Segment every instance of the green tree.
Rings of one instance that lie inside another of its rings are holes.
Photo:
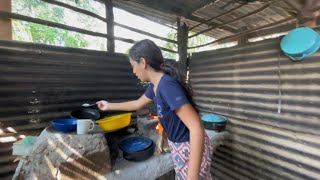
[[[188,47],[190,47],[203,44],[210,42],[214,40],[215,39],[208,36],[203,35],[199,35],[187,40],[188,41]],[[172,50],[176,50],[177,52],[178,46],[177,44],[167,42],[164,46],[164,47]],[[176,54],[174,53],[163,51],[163,54],[165,58],[174,59],[176,59]],[[175,31],[171,31],[173,32],[168,33],[166,37],[168,39],[177,39],[177,32]],[[199,49],[197,48],[195,49],[189,49],[188,52],[189,53],[197,52]],[[189,32],[189,36],[196,33],[193,32]]]
[[[201,34],[201,35],[196,36],[192,38],[188,39],[188,47],[191,47],[207,43],[215,40],[214,38],[204,35]],[[194,48],[196,49],[190,49],[189,48],[188,53],[198,52],[199,48]],[[189,32],[189,36],[194,35],[192,34],[196,34],[193,32]]]
[[[164,47],[168,49],[177,51],[178,49],[178,48],[177,44],[168,42],[166,42],[164,46]],[[176,55],[177,54],[173,53],[166,51],[162,51],[164,57],[170,59],[176,59]],[[167,34],[166,38],[169,39],[173,39],[171,40],[177,39],[177,35],[176,31],[171,31],[171,32]]]
[[[80,34],[56,28],[54,28],[38,24],[32,23],[17,20],[13,20],[13,37],[15,40],[26,41],[31,41],[31,42],[70,47],[80,48],[84,48],[88,46],[88,41]],[[55,6],[45,3],[40,0],[13,0],[12,5],[13,12],[17,12],[17,13],[46,20],[49,20],[54,22],[63,23],[65,17],[64,8],[59,7]],[[83,2],[88,2],[88,0],[82,1],[81,5],[88,5]]]

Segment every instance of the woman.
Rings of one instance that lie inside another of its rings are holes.
[[[176,179],[190,180],[205,179],[211,179],[210,170],[212,147],[210,140],[205,132],[202,124],[198,116],[192,96],[191,88],[186,83],[184,79],[177,73],[175,68],[168,64],[165,64],[163,58],[160,48],[153,42],[149,40],[142,40],[133,45],[129,52],[129,60],[133,69],[133,73],[143,82],[151,82],[145,93],[137,100],[120,103],[111,103],[104,101],[97,102],[98,107],[103,111],[116,110],[133,111],[141,109],[153,101],[156,103],[158,116],[162,125],[168,136],[168,142],[173,158],[176,175]]]

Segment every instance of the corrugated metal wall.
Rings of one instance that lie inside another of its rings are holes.
[[[192,57],[190,67],[190,76],[195,94],[195,100],[202,114],[207,113],[215,113],[227,116],[230,120],[226,130],[231,131],[231,138],[225,145],[220,147],[214,155],[212,170],[215,179],[314,179],[320,179],[320,110],[320,52],[300,62],[294,62],[288,59],[280,50],[280,38],[207,52],[196,53]]]
[[[122,54],[112,54],[104,52],[77,49],[56,47],[23,43],[0,41],[0,71],[1,69],[0,91],[0,178],[9,177],[15,169],[16,164],[12,164],[12,160],[16,157],[11,156],[11,150],[12,142],[23,137],[22,135],[37,135],[48,123],[53,118],[69,115],[72,110],[77,108],[86,102],[94,102],[101,99],[105,99],[111,101],[120,101],[138,98],[141,94],[142,87],[137,86],[138,80],[133,74],[128,60],[126,56]]]

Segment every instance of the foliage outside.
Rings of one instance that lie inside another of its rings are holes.
[[[215,39],[204,35],[199,35],[190,39],[188,39],[188,47],[190,47],[207,43],[214,40]],[[167,52],[163,52],[164,56],[165,57],[169,59],[177,59],[177,55],[175,53]],[[165,45],[166,48],[178,51],[178,45],[176,44],[167,42]],[[166,38],[171,39],[177,39],[177,32],[175,31],[173,31],[169,33]],[[189,48],[188,53],[198,52],[197,51],[201,50],[200,48],[196,48],[194,49],[190,49]],[[189,32],[189,36],[195,34],[194,32]]]
[[[106,51],[106,45],[107,41],[105,38],[95,37],[74,32],[32,23],[17,20],[13,20],[13,36],[14,40],[23,41],[67,47],[92,49]],[[106,33],[106,24],[101,21],[83,14],[75,12],[65,8],[46,3],[40,0],[12,0],[12,12],[36,18],[68,25],[97,32]],[[79,1],[69,0],[58,0],[61,2],[87,10],[105,17],[105,9],[104,5],[92,0],[83,0]],[[193,38],[189,39],[188,45],[193,46],[205,43],[213,40],[211,37],[200,35]],[[165,48],[177,51],[177,44],[165,42],[159,46],[163,46]],[[164,57],[170,59],[178,59],[177,54],[164,51],[163,52]],[[166,38],[176,40],[177,38],[177,32],[173,30],[166,35]],[[193,49],[188,52],[191,53],[198,49]],[[151,38],[146,36],[143,38]],[[121,53],[127,53],[125,51]]]
[[[38,24],[23,21],[15,20],[13,22],[13,40],[35,42],[33,43],[38,43],[68,47],[81,48],[88,48],[91,38],[79,33],[64,30],[50,27]],[[46,3],[39,0],[12,0],[12,12],[32,17],[50,21],[69,25],[68,23],[78,24],[82,24],[83,27],[95,27],[98,23],[93,21],[87,16],[77,13],[76,18],[70,19],[70,15],[76,14],[68,12],[64,8]],[[80,0],[76,6],[97,13],[97,11],[94,7],[91,0]],[[106,41],[103,37],[101,41],[95,41],[95,43],[100,43],[100,47],[106,47]],[[62,0],[62,2],[72,4],[70,5],[75,5],[75,2],[68,0]],[[70,22],[74,20],[75,22]]]

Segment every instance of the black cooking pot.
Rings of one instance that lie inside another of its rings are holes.
[[[132,152],[123,151],[123,156],[126,160],[133,161],[142,161],[147,159],[151,157],[154,153],[155,148],[155,144],[153,141],[152,143],[149,147],[145,149],[140,151]]]
[[[87,108],[81,108],[74,110],[71,112],[71,116],[74,118],[79,119],[87,119],[98,120],[100,118],[100,114],[98,110]]]
[[[206,114],[201,117],[201,119],[204,125],[205,129],[218,131],[219,132],[224,131],[226,127],[227,123],[227,118],[224,116],[216,114]]]
[[[210,130],[214,130],[218,132],[221,132],[225,130],[226,126],[227,123],[225,122],[217,123],[213,122],[209,122],[203,121],[204,127],[206,129]]]

